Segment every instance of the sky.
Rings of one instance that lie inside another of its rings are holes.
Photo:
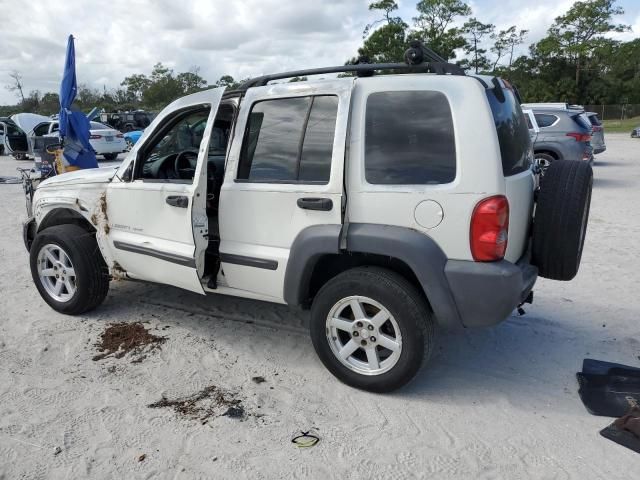
[[[198,66],[203,77],[213,84],[222,75],[229,74],[237,79],[281,71],[342,64],[355,55],[362,42],[362,30],[375,18],[368,10],[369,0],[115,0],[97,2],[82,0],[32,0],[28,1],[0,0],[1,23],[0,32],[0,104],[16,104],[17,96],[3,87],[10,82],[9,73],[16,70],[23,76],[25,94],[31,90],[58,91],[63,68],[67,35],[73,34],[76,39],[77,82],[93,88],[117,88],[124,77],[136,73],[149,74],[154,64],[160,62],[179,72]],[[542,38],[555,17],[565,12],[574,0],[469,0],[475,17],[500,29],[513,25],[530,31],[527,41],[534,42]],[[621,40],[630,40],[640,35],[640,0],[618,0],[627,12],[617,20],[631,26],[634,31],[614,36]],[[408,23],[415,14],[415,0],[399,2],[399,13]]]

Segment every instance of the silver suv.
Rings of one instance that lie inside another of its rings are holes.
[[[534,156],[540,163],[546,166],[555,160],[574,160],[592,162],[594,151],[592,144],[592,128],[591,123],[582,108],[577,108],[564,104],[523,104],[521,108],[532,109],[539,131],[533,137]]]

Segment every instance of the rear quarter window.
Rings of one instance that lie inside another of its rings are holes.
[[[367,99],[365,129],[365,179],[370,184],[418,185],[431,184],[443,184],[452,182],[456,175],[456,157],[454,127],[449,103],[444,93],[432,91],[393,91],[372,93]]]
[[[502,93],[497,96],[494,89],[487,89],[486,93],[492,112],[500,148],[504,176],[516,175],[530,168],[532,159],[531,150],[531,141],[525,117],[511,89],[502,88]]]
[[[556,123],[558,119],[558,117],[554,115],[550,114],[535,114],[535,117],[538,124],[540,128],[544,128],[549,127]]]

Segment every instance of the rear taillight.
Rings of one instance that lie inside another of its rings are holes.
[[[565,135],[574,138],[576,141],[581,142],[589,142],[591,139],[591,135],[577,132],[570,132]]]
[[[500,195],[498,196],[490,197],[483,200],[476,205],[471,218],[470,241],[471,252],[474,260],[484,262],[500,260],[504,257],[507,248],[509,217],[509,206],[507,197]]]
[[[119,133],[115,136],[118,138],[124,138],[124,135],[121,133]]]
[[[594,125],[592,129],[593,132],[599,132],[603,130],[601,126],[595,125]]]
[[[100,135],[92,134],[91,136],[90,134],[90,139],[99,139],[103,137]]]

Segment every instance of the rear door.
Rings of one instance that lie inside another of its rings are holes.
[[[342,225],[343,174],[346,136],[353,77],[329,81],[279,84],[249,89],[241,104],[233,142],[220,197],[220,247],[221,269],[228,287],[247,291],[270,300],[282,302],[284,277],[291,245],[301,230],[313,225]]]
[[[16,152],[28,152],[27,136],[15,123],[11,122],[6,122],[6,140],[5,142],[11,151]]]

